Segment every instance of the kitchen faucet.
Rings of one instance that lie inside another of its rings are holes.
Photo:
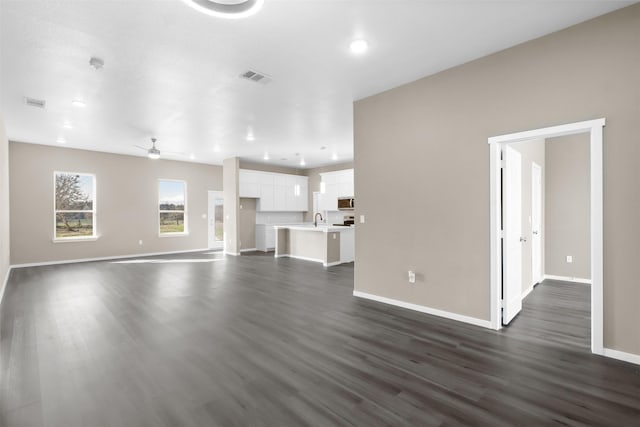
[[[316,228],[318,224],[317,221],[317,217],[320,216],[320,221],[323,221],[323,217],[322,217],[321,213],[316,213],[314,216],[314,225]]]

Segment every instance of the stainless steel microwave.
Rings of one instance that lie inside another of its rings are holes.
[[[338,200],[338,210],[354,210],[355,206],[353,197],[339,197]]]

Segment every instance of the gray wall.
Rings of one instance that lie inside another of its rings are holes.
[[[0,113],[0,296],[3,295],[5,283],[10,263],[10,215],[9,184],[9,144],[7,138],[2,115]]]
[[[312,212],[313,204],[313,192],[319,192],[320,188],[321,178],[320,173],[351,169],[354,167],[352,161],[318,168],[313,168],[306,170],[306,174],[309,178],[308,183],[308,204],[309,208],[304,217],[304,221],[309,222],[313,221],[314,212]]]
[[[224,203],[224,232],[225,252],[234,255],[239,255],[240,251],[239,238],[240,240],[239,215],[239,159],[236,157],[223,160],[223,181]]]
[[[542,202],[542,228],[541,232],[542,238],[542,256],[541,260],[542,266],[542,272],[544,275],[544,232],[545,228],[544,223],[545,189],[545,139],[533,140],[509,145],[518,151],[522,156],[522,189],[521,193],[522,199],[522,236],[526,237],[527,241],[522,244],[522,291],[528,291],[534,285],[532,271],[532,240],[533,238],[531,218],[532,206],[532,161],[540,166],[542,170],[542,192],[541,196]]]
[[[251,198],[240,198],[239,207],[239,218],[240,246],[241,250],[252,249],[256,249],[256,205],[257,199]]]
[[[640,248],[640,194],[637,190],[640,174],[637,164],[640,154],[637,133],[640,63],[640,5],[634,5],[601,17],[354,103],[355,188],[358,201],[358,214],[366,215],[366,223],[356,226],[355,290],[486,320],[490,319],[489,149],[486,138],[518,131],[605,117],[604,190],[604,347],[640,355],[640,337],[636,325],[640,324],[640,288],[637,284],[640,268],[637,258]],[[389,225],[388,212],[383,206],[402,206],[402,219]],[[413,267],[422,278],[417,284],[408,284],[406,271]]]
[[[207,190],[221,190],[222,169],[217,166],[162,160],[154,161],[144,158],[57,147],[11,142],[9,148],[10,162],[11,258],[11,264],[21,264],[162,252],[207,249],[207,219],[201,216],[207,212]],[[97,230],[99,237],[96,241],[53,243],[53,172],[60,171],[92,173],[96,175]],[[187,181],[187,200],[189,235],[177,237],[158,237],[158,182],[160,178],[183,180]]]
[[[580,134],[548,139],[546,146],[546,161],[547,169],[546,182],[547,194],[546,213],[545,274],[585,279],[590,279],[590,157],[589,134]],[[566,263],[566,255],[573,256],[573,263]]]

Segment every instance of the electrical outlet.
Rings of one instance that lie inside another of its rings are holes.
[[[409,283],[415,283],[416,276],[414,271],[409,270],[408,273],[408,277]]]
[[[572,263],[573,261],[573,257],[569,255],[567,256],[566,257],[566,263]]]
[[[143,245],[143,240],[139,240],[138,243],[139,245]]]

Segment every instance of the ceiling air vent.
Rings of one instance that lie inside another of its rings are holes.
[[[265,84],[270,82],[271,78],[268,76],[262,73],[255,71],[251,70],[247,70],[247,71],[241,74],[240,77],[254,82]]]
[[[25,99],[25,103],[29,106],[40,108],[45,108],[46,101],[33,98],[26,97]]]

